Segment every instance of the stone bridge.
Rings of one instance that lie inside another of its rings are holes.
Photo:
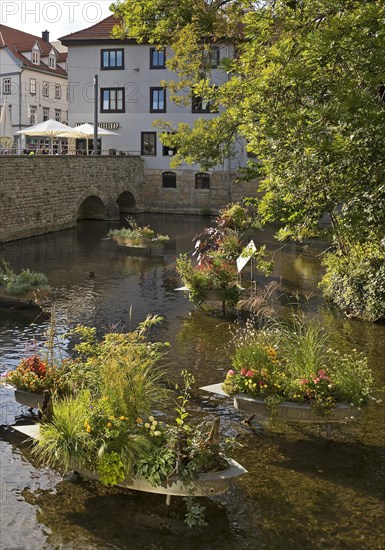
[[[70,156],[0,156],[0,242],[32,236],[75,226],[78,219],[118,220],[120,213],[135,213],[144,211],[143,185],[144,181],[143,160],[138,156],[90,156],[86,157]]]

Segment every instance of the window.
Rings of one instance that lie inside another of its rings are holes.
[[[61,122],[61,114],[62,114],[61,110],[57,109],[55,109],[55,121],[60,122]]]
[[[125,112],[124,97],[124,88],[101,88],[101,105],[100,112]]]
[[[150,88],[150,112],[166,112],[166,92],[164,88]]]
[[[107,50],[101,50],[101,69],[108,69],[113,70],[120,69],[124,69],[124,49],[109,49]]]
[[[53,69],[56,69],[56,59],[55,55],[51,55],[50,53],[49,58],[49,67]]]
[[[209,56],[210,64],[211,68],[216,68],[219,66],[220,60],[220,47],[216,45],[217,46],[211,46],[209,52]]]
[[[3,94],[10,94],[11,92],[11,79],[9,78],[4,78],[3,81]]]
[[[30,93],[31,95],[35,95],[36,93],[36,79],[32,78],[30,78]]]
[[[165,48],[158,49],[154,47],[150,49],[150,69],[162,69],[166,68],[165,64],[166,58],[166,53]]]
[[[60,99],[61,97],[61,85],[59,84],[55,84],[55,99]]]
[[[177,173],[168,171],[162,173],[162,187],[165,188],[176,188],[176,174]]]
[[[199,189],[206,190],[210,189],[210,175],[207,173],[197,173],[195,176],[195,189],[197,190]]]
[[[43,81],[42,93],[43,97],[49,97],[49,83],[45,81]]]
[[[141,154],[143,155],[147,155],[156,156],[156,132],[142,132],[141,135]]]
[[[43,121],[49,120],[49,108],[43,108]]]
[[[165,156],[173,156],[175,153],[176,155],[177,149],[175,148],[171,148],[165,145],[163,145],[162,150],[162,155]],[[173,134],[176,132],[168,132],[168,134]]]
[[[32,50],[32,63],[36,65],[39,65],[40,63],[40,54],[38,50]]]
[[[37,107],[35,106],[29,106],[28,111],[29,109],[29,114],[28,112],[29,117],[29,121],[31,125],[37,124],[36,123],[36,115]]]
[[[199,96],[193,95],[192,100],[192,112],[195,113],[210,113],[210,102],[209,100],[205,100],[203,97]]]

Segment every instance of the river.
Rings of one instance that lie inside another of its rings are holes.
[[[182,368],[193,372],[196,381],[190,405],[192,417],[220,415],[224,435],[236,436],[242,447],[237,449],[235,457],[249,472],[234,482],[230,491],[223,495],[201,501],[207,508],[208,526],[199,531],[189,530],[181,520],[179,498],[173,498],[168,509],[164,497],[111,488],[39,467],[33,460],[28,449],[10,427],[26,409],[16,404],[10,389],[0,388],[1,416],[0,446],[1,476],[0,550],[83,549],[200,549],[204,550],[283,549],[384,549],[385,417],[383,404],[373,403],[366,408],[361,421],[334,427],[330,436],[314,425],[260,424],[246,425],[242,414],[235,410],[230,399],[204,394],[198,387],[220,381],[229,367],[229,329],[235,319],[223,318],[219,311],[205,313],[194,307],[182,293],[174,290],[180,284],[175,275],[175,258],[181,252],[193,251],[192,237],[209,222],[209,217],[142,215],[137,220],[173,237],[164,258],[133,258],[122,252],[106,235],[112,223],[83,221],[74,229],[5,244],[0,247],[0,254],[15,271],[27,268],[45,273],[51,286],[50,303],[55,306],[58,335],[64,335],[76,322],[96,326],[100,332],[111,328],[131,330],[149,314],[160,314],[164,319],[152,336],[172,344],[167,363],[170,382],[179,381]],[[273,244],[272,231],[268,229],[256,235],[256,240],[277,249],[275,255],[276,268],[271,276],[284,287],[303,292],[309,315],[317,314],[338,345],[345,350],[357,349],[366,352],[373,370],[377,389],[385,388],[385,325],[374,325],[346,319],[325,305],[317,287],[321,272],[318,254],[322,248],[277,247]],[[33,319],[20,313],[0,314],[0,371],[13,368],[27,351],[41,346],[49,322],[43,318]],[[64,353],[68,353],[70,342],[63,339]]]

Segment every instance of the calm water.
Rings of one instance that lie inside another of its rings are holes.
[[[209,223],[208,218],[146,215],[140,218],[159,232],[175,237],[164,258],[134,258],[122,253],[105,236],[111,224],[84,221],[77,229],[2,245],[0,252],[14,269],[28,268],[46,273],[52,288],[50,302],[55,305],[59,335],[78,322],[97,326],[100,331],[112,326],[129,330],[151,313],[161,314],[165,319],[152,336],[172,343],[168,366],[170,381],[177,381],[183,367],[195,374],[196,386],[191,402],[193,416],[220,415],[225,434],[237,436],[242,445],[235,456],[250,472],[235,482],[227,494],[201,501],[207,508],[208,527],[198,532],[188,530],[182,520],[180,501],[174,498],[169,509],[165,507],[164,497],[112,489],[37,467],[26,448],[9,427],[25,410],[14,402],[11,391],[0,388],[1,412],[0,451],[1,477],[0,550],[85,549],[250,549],[322,548],[329,549],[384,549],[385,414],[383,404],[370,405],[359,423],[333,428],[331,439],[315,426],[277,425],[268,430],[264,425],[246,426],[229,399],[212,397],[198,390],[199,386],[220,381],[229,367],[229,321],[215,311],[208,315],[194,308],[183,294],[174,290],[179,284],[175,276],[175,255],[192,250],[192,236]],[[317,256],[320,250],[287,247],[276,251],[276,269],[272,277],[281,281],[282,287],[304,291],[308,299],[307,307],[320,315],[327,330],[332,331],[337,344],[346,350],[355,348],[366,352],[374,371],[377,389],[385,387],[385,325],[372,325],[346,320],[325,307],[317,287],[321,272]],[[18,314],[0,314],[0,371],[14,367],[25,352],[41,344],[48,321]],[[266,230],[257,237],[273,246],[272,233]],[[70,344],[64,340],[65,352]]]

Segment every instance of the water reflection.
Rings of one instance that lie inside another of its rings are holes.
[[[385,475],[384,405],[370,405],[361,422],[334,428],[330,442],[313,426],[255,424],[251,427],[243,423],[243,416],[232,408],[232,400],[203,394],[198,387],[221,380],[228,367],[232,320],[215,311],[208,315],[191,305],[183,294],[173,290],[179,284],[175,272],[175,255],[192,249],[192,237],[209,222],[206,217],[141,215],[138,220],[173,238],[164,258],[130,258],[105,236],[114,223],[82,222],[77,229],[1,245],[0,253],[16,271],[26,267],[46,274],[52,287],[50,300],[55,305],[59,335],[76,323],[95,325],[100,331],[114,324],[130,331],[151,312],[162,315],[165,321],[154,329],[152,337],[172,343],[167,361],[170,383],[177,381],[182,367],[190,370],[196,378],[191,404],[194,417],[220,415],[225,435],[237,435],[243,445],[236,457],[250,472],[234,484],[234,491],[206,501],[210,526],[199,533],[188,531],[182,522],[180,502],[176,499],[167,511],[163,497],[122,491],[75,479],[64,479],[50,470],[39,469],[31,460],[27,449],[14,440],[10,430],[3,428],[0,440],[2,487],[18,486],[2,499],[2,544],[4,548],[83,548],[91,549],[120,548],[230,549],[333,548],[381,549],[384,533],[383,487]],[[318,250],[286,246],[275,254],[276,266],[272,279],[281,280],[283,290],[312,292],[311,299],[303,301],[311,314],[317,314],[337,345],[346,352],[354,348],[367,352],[378,388],[385,387],[385,327],[345,319],[323,303],[317,285],[320,275]],[[39,318],[34,322],[18,314],[2,315],[0,325],[1,370],[15,366],[31,342],[42,342],[48,321]],[[0,388],[1,424],[8,426],[25,410],[15,403],[10,390]],[[267,242],[273,249],[272,230],[267,230],[255,235],[256,244]],[[280,306],[287,306],[287,299],[281,297]]]

